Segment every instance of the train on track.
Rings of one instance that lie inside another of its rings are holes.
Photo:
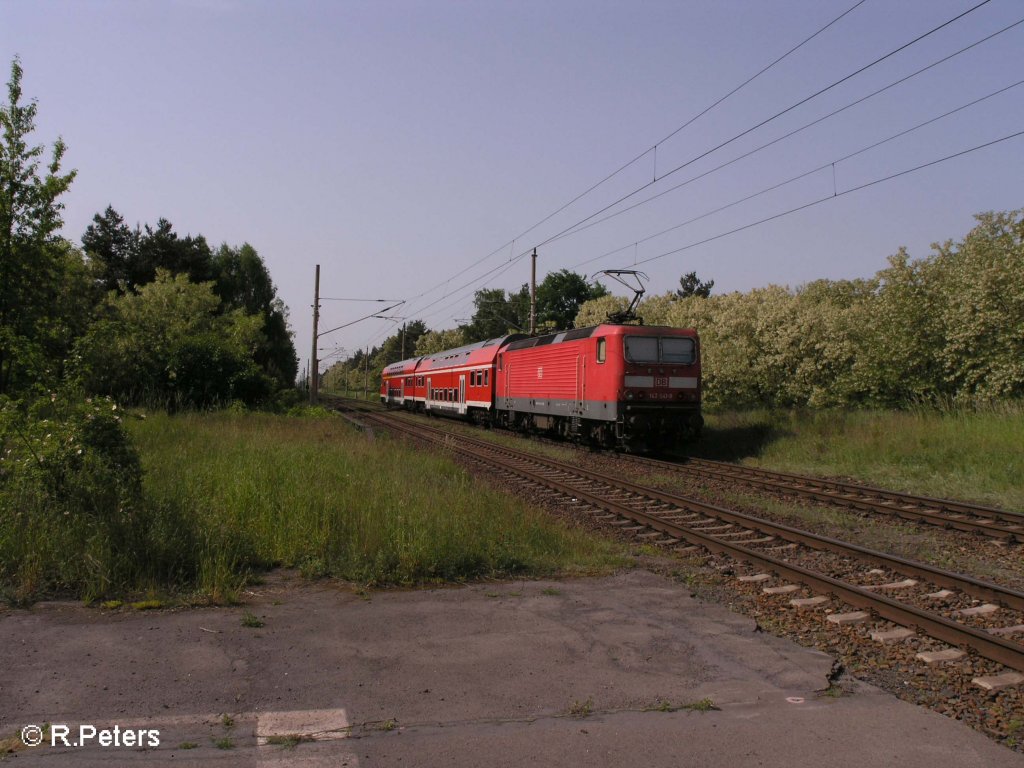
[[[509,335],[391,364],[383,370],[380,397],[383,404],[424,413],[462,418],[478,424],[546,434],[617,449],[637,452],[665,449],[698,437],[703,423],[701,408],[700,342],[693,329],[609,323],[539,336]]]

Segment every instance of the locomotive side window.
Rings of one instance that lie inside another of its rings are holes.
[[[599,338],[597,342],[597,363],[604,363],[606,359],[606,338]]]
[[[484,384],[485,386],[489,385],[489,369],[484,370]]]
[[[671,363],[690,364],[694,362],[695,356],[695,344],[693,339],[676,337],[661,337],[661,361],[665,363]]]
[[[658,363],[658,340],[656,337],[642,336],[627,336],[625,339],[625,354],[626,358],[629,362],[640,363]]]

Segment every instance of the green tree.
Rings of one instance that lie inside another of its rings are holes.
[[[131,285],[140,286],[152,282],[158,269],[164,269],[173,274],[187,274],[190,280],[197,283],[209,281],[214,278],[212,252],[203,235],[179,237],[168,220],[160,217],[155,228],[146,225],[139,239],[136,257],[129,267],[129,280]]]
[[[537,287],[537,322],[550,324],[556,331],[573,327],[573,323],[581,307],[585,302],[608,295],[608,290],[601,284],[588,284],[585,277],[565,269],[556,272],[548,273]]]
[[[675,295],[679,298],[685,298],[693,296],[708,298],[714,285],[714,280],[706,281],[701,281],[698,277],[695,271],[686,274],[680,278],[680,289],[676,290]]]
[[[524,328],[529,319],[519,316],[521,309],[521,301],[511,303],[504,289],[481,289],[474,294],[475,312],[470,322],[462,328],[467,343],[471,343],[499,337]],[[529,307],[527,290],[527,313]]]
[[[281,388],[293,386],[298,372],[298,359],[287,321],[287,308],[278,297],[265,263],[254,248],[247,243],[238,248],[222,245],[213,258],[214,290],[222,300],[225,309],[240,309],[248,314],[261,316],[263,322],[262,339],[254,354],[254,359]]]
[[[110,396],[126,402],[157,402],[172,408],[183,406],[204,407],[224,403],[236,397],[252,404],[268,396],[274,386],[252,359],[260,340],[261,317],[236,309],[222,314],[220,300],[213,292],[213,283],[194,284],[184,275],[173,275],[161,269],[153,282],[125,295],[110,294],[101,311],[101,316],[75,346],[77,375],[88,392]]]
[[[55,143],[44,175],[40,172],[40,162],[44,149],[42,145],[30,146],[28,137],[35,128],[36,101],[23,105],[21,83],[23,72],[19,59],[12,60],[6,104],[0,105],[0,126],[3,136],[0,146],[0,394],[15,392],[31,386],[38,376],[45,374],[50,355],[39,339],[39,331],[46,326],[54,298],[60,293],[65,264],[57,233],[62,223],[60,196],[70,187],[76,171],[60,174],[66,147],[60,138]]]
[[[445,350],[457,348],[466,344],[464,331],[460,328],[437,331],[428,331],[418,339],[415,350],[415,355],[422,356],[433,354]]]
[[[103,214],[96,213],[82,238],[82,244],[87,256],[94,267],[96,277],[106,290],[115,290],[122,293],[135,286],[133,275],[139,256],[140,232],[129,227],[121,216],[112,206],[108,206]]]
[[[379,350],[375,350],[372,356],[371,369],[376,369],[375,375],[379,375],[384,366],[415,356],[415,351],[418,340],[427,332],[426,324],[421,320],[415,320],[406,324],[404,328],[399,330],[383,342]]]

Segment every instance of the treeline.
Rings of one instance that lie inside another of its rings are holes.
[[[466,323],[451,329],[430,330],[421,319],[408,323],[380,345],[367,350],[360,350],[345,360],[334,363],[322,376],[324,389],[336,391],[361,392],[365,387],[371,392],[377,391],[381,369],[392,363],[514,333],[528,331],[530,318],[530,286],[524,283],[518,291],[508,293],[503,289],[483,289],[476,292],[474,298],[474,314]],[[570,328],[579,310],[587,302],[609,294],[601,284],[589,284],[584,276],[566,269],[548,274],[537,286],[537,327],[539,332]]]
[[[76,175],[61,170],[66,146],[58,139],[46,163],[44,146],[31,143],[38,104],[22,100],[20,61],[13,60],[6,103],[0,104],[0,597],[19,603],[56,590],[94,598],[129,584],[183,582],[194,578],[192,553],[166,549],[167,534],[180,524],[144,494],[141,463],[122,421],[122,404],[148,404],[172,409],[244,403],[251,405],[271,403],[293,387],[298,364],[287,324],[287,315],[261,258],[251,246],[210,248],[203,236],[179,236],[163,218],[153,227],[129,227],[112,207],[96,216],[78,245],[61,236],[62,199]]]
[[[215,252],[201,235],[180,237],[166,219],[160,219],[155,227],[129,228],[119,213],[109,206],[103,214],[97,214],[82,239],[89,277],[106,294],[93,310],[93,322],[73,346],[70,372],[89,392],[110,395],[126,403],[152,402],[171,407],[205,407],[237,401],[250,405],[265,405],[276,392],[293,388],[297,372],[297,357],[287,322],[287,309],[280,300],[264,263],[252,245],[233,247],[223,243]]]
[[[75,387],[90,395],[108,395],[124,403],[146,402],[171,407],[204,407],[239,400],[251,405],[268,401],[277,390],[294,386],[298,362],[287,324],[287,314],[260,256],[250,245],[210,247],[203,236],[180,236],[165,218],[153,226],[129,227],[112,207],[97,215],[77,245],[60,236],[62,196],[74,180],[75,172],[60,172],[66,146],[58,139],[49,162],[40,168],[45,147],[30,143],[38,104],[22,102],[20,62],[13,61],[7,103],[0,106],[3,137],[0,146],[0,396],[16,399],[46,394],[60,387]]]
[[[935,252],[923,259],[911,259],[903,248],[889,259],[889,266],[868,279],[811,282],[795,290],[775,285],[742,293],[681,298],[672,293],[653,297],[640,304],[639,312],[646,323],[697,328],[702,341],[705,403],[726,408],[770,407],[904,407],[915,404],[964,405],[1024,397],[1024,211],[979,214],[977,226],[960,241],[933,246]],[[608,297],[586,304],[575,320],[579,327],[601,321],[612,310],[623,306],[623,299]]]

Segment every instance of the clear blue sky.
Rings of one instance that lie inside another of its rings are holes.
[[[78,178],[66,198],[65,235],[77,242],[94,215],[111,203],[132,225],[167,217],[181,234],[203,233],[213,245],[251,243],[265,259],[290,313],[301,360],[309,356],[314,264],[321,263],[323,296],[409,299],[397,314],[423,317],[432,328],[451,327],[472,313],[472,289],[483,285],[513,289],[529,279],[529,259],[424,309],[445,292],[416,296],[451,277],[450,290],[517,255],[653,178],[653,152],[561,214],[465,274],[466,269],[656,142],[854,4],[855,0],[589,2],[244,2],[237,0],[66,2],[0,0],[0,51],[5,71],[15,53],[23,59],[25,95],[39,100],[37,143],[63,137]],[[1019,138],[643,265],[652,294],[673,289],[681,274],[695,270],[720,292],[828,278],[870,277],[901,244],[923,257],[932,242],[964,235],[977,211],[1024,207],[1024,138]],[[567,267],[590,274],[679,248],[832,193],[831,169],[602,260],[581,263],[849,153],[1024,78],[1023,25],[771,148],[620,217],[540,249],[539,274]],[[972,6],[977,0],[868,0],[841,21],[657,149],[657,174],[663,174]],[[993,0],[966,18],[649,188],[632,202],[714,167],[898,79],[1024,16],[1021,0]],[[842,190],[1024,129],[1024,85],[836,166],[836,189]],[[324,352],[376,343],[394,329],[392,322],[371,320],[323,338]],[[369,313],[373,305],[324,301],[323,329]]]

